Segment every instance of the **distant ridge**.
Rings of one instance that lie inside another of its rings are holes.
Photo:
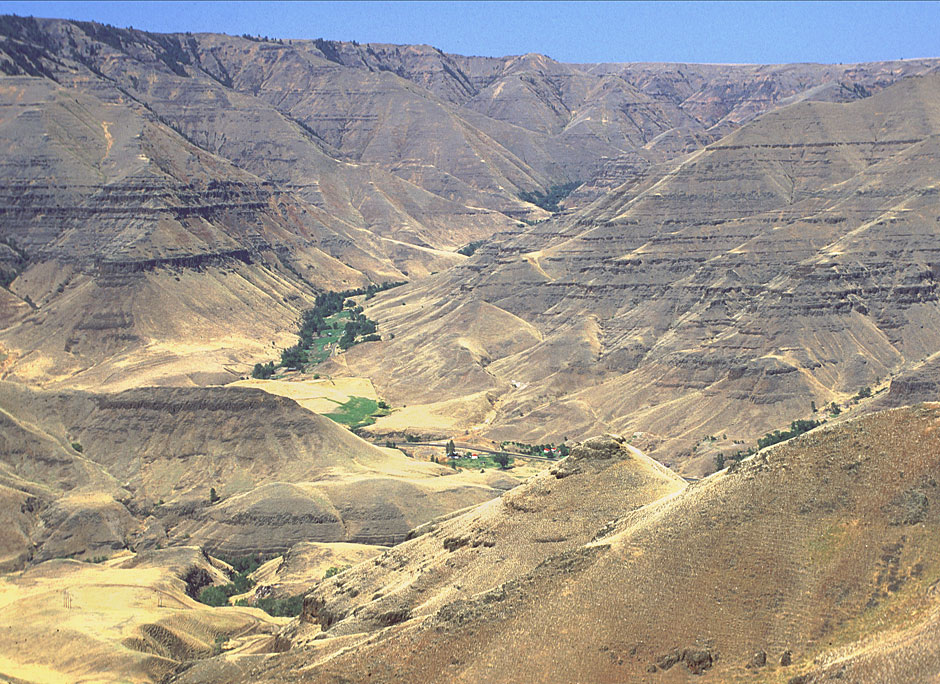
[[[764,113],[802,99],[855,100],[938,65],[930,60],[839,66],[565,65],[538,54],[491,58],[448,55],[432,47],[154,33],[87,22],[0,16],[4,169],[0,193],[0,242],[21,252],[0,251],[0,271],[14,298],[0,306],[0,337],[7,378],[34,383],[117,389],[143,384],[197,384],[237,377],[275,348],[289,346],[294,322],[317,289],[347,289],[380,282],[419,279],[467,260],[457,251],[470,244],[509,238],[550,214],[522,197],[550,196],[558,187],[582,186],[559,202],[564,211],[583,206],[624,182],[633,183]],[[76,320],[76,312],[95,321],[90,328]]]

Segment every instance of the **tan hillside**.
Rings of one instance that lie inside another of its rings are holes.
[[[685,486],[684,481],[655,462],[609,438],[596,438],[573,450],[571,457],[497,499],[451,519],[432,522],[415,530],[416,539],[387,551],[371,565],[365,563],[322,585],[307,600],[304,618],[330,628],[330,634],[354,633],[371,629],[391,615],[431,615],[445,604],[479,594],[526,573],[551,556],[582,545],[613,517],[678,492]]]
[[[144,384],[203,384],[237,379],[254,362],[293,342],[298,313],[312,302],[311,288],[349,289],[373,281],[402,280],[409,268],[416,276],[457,263],[465,257],[424,245],[409,246],[400,239],[381,246],[383,239],[356,228],[199,148],[142,112],[38,79],[8,77],[0,94],[0,105],[6,113],[0,135],[10,142],[7,158],[12,170],[3,189],[11,206],[3,238],[13,240],[29,257],[11,291],[32,306],[4,307],[0,343],[11,356],[10,377],[35,383],[65,380],[70,386],[119,389]],[[49,188],[32,178],[38,171],[56,188]],[[102,122],[88,135],[87,120]]]
[[[336,682],[647,682],[940,684],[940,403],[940,259],[940,58],[854,64],[563,64],[543,55],[461,56],[427,46],[140,31],[89,22],[1,15],[0,37],[0,680],[14,682]],[[296,343],[299,323],[321,294],[402,283],[355,299],[375,325],[358,319],[322,365],[278,370],[274,380],[247,379],[251,369]],[[482,450],[504,442],[573,445],[567,460],[518,459],[512,469],[448,467],[426,460],[438,446],[377,447],[416,435]],[[240,598],[276,612],[304,608],[296,619],[270,617],[260,609],[197,604],[200,589],[238,579]],[[827,424],[737,462],[762,434],[808,417]],[[369,409],[359,398],[387,402],[373,424],[352,431],[322,414]],[[355,327],[377,334],[341,352]],[[250,588],[233,574],[253,559]]]
[[[213,581],[222,582],[224,578],[197,549],[188,547],[127,556],[100,564],[82,563],[72,560],[55,560],[0,579],[0,676],[4,681],[40,683],[110,681],[157,683],[183,663],[223,652],[249,652],[275,648],[276,635],[287,619],[271,617],[256,608],[210,608],[188,597],[184,577],[189,570],[204,571]]]
[[[448,55],[428,46],[362,45],[319,40],[275,41],[208,34],[157,34],[84,22],[1,16],[0,136],[5,170],[0,188],[0,274],[19,274],[0,303],[0,352],[6,356],[1,377],[44,386],[115,390],[144,385],[202,385],[233,380],[290,343],[297,318],[316,291],[423,278],[467,261],[457,250],[477,241],[510,239],[550,212],[520,197],[588,181],[566,204],[580,208],[616,186],[655,183],[669,165],[758,116],[800,100],[851,101],[937,67],[931,59],[843,66],[566,65],[537,54],[494,59]],[[575,421],[581,427],[610,422],[581,411]]]
[[[692,445],[712,435],[748,442],[832,401],[845,401],[861,388],[897,374],[934,352],[938,318],[933,246],[938,217],[936,159],[940,150],[940,79],[935,74],[898,83],[873,96],[849,103],[803,102],[763,115],[734,133],[636,185],[627,184],[566,219],[562,217],[478,252],[468,263],[427,280],[377,297],[367,313],[395,338],[372,347],[354,348],[327,370],[372,378],[380,394],[395,403],[431,404],[488,393],[493,412],[460,427],[478,428],[491,437],[536,443],[592,434],[605,429],[656,434],[662,442],[652,455],[698,476],[714,464],[693,462]]]
[[[378,449],[331,421],[301,408],[294,401],[249,388],[143,388],[109,395],[78,392],[56,393],[29,390],[11,383],[0,383],[0,480],[4,515],[10,522],[0,539],[1,560],[7,568],[21,567],[25,562],[63,556],[110,556],[118,550],[187,543],[229,555],[284,553],[299,541],[341,541],[388,544],[403,540],[412,528],[442,514],[490,499],[500,493],[479,476],[411,459],[396,451]],[[219,501],[210,501],[214,489]]]
[[[257,569],[251,576],[257,583],[251,594],[255,596],[269,596],[284,597],[304,594],[309,591],[330,572],[336,572],[377,556],[388,548],[383,546],[337,542],[324,543],[320,542],[298,542],[288,552],[269,561]]]
[[[435,527],[425,535],[323,584],[307,601],[306,619],[319,619],[327,635],[272,660],[244,662],[240,670],[254,681],[340,681],[344,678],[395,681],[685,682],[690,680],[776,682],[856,681],[929,682],[940,676],[940,662],[932,637],[937,628],[937,530],[940,409],[930,405],[884,412],[817,431],[763,451],[735,468],[685,488],[666,488],[661,499],[640,507],[628,499],[599,529],[591,517],[580,534],[589,541],[549,555],[511,579],[501,568],[527,558],[531,547],[513,545],[512,518],[526,515],[529,536],[558,516],[550,511],[512,511],[516,491],[478,511],[504,506],[509,517],[502,527],[459,536],[446,534],[462,519],[470,523],[474,512]],[[607,470],[574,472],[558,482],[580,503],[566,510],[565,520],[575,521],[606,504],[603,494],[593,494],[606,473],[629,466],[621,460]],[[175,681],[234,681],[231,670],[208,661]],[[551,501],[552,494],[536,498],[537,478],[521,503]],[[361,598],[355,590],[388,582],[376,596]],[[479,579],[485,566],[499,575],[498,587]],[[561,469],[585,464],[584,455],[560,463]],[[450,568],[442,578],[436,564],[446,557]]]

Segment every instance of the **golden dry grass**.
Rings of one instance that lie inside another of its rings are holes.
[[[49,561],[25,571],[0,577],[0,680],[63,684],[106,681],[157,682],[184,660],[213,656],[220,648],[246,647],[248,642],[271,641],[286,619],[271,618],[257,609],[237,608],[214,609],[191,600],[185,593],[183,581],[177,577],[189,566],[207,566],[197,549],[175,549],[139,557],[130,554],[99,564],[63,560]]]
[[[305,408],[316,413],[323,414],[335,411],[338,405],[345,403],[353,396],[363,397],[375,400],[379,398],[370,380],[366,378],[338,377],[317,379],[307,378],[292,380],[261,380],[255,379],[241,380],[230,384],[234,386],[258,388],[270,393],[292,399]]]
[[[428,529],[422,536],[319,587],[308,602],[307,619],[318,621],[336,641],[335,649],[324,639],[275,661],[259,681],[275,682],[286,675],[313,682],[348,677],[377,681],[494,682],[683,682],[696,679],[692,669],[702,664],[703,681],[780,683],[844,678],[862,684],[920,684],[940,677],[937,646],[940,568],[940,405],[879,413],[813,432],[763,451],[735,468],[687,487],[671,488],[643,507],[624,505],[602,525],[585,516],[620,499],[609,467],[593,475],[578,471],[576,458],[557,467],[574,471],[558,482],[571,497],[562,517],[554,507],[557,485],[541,476],[499,500]],[[536,564],[526,565],[535,537],[558,550]],[[580,521],[591,539],[566,548],[553,533],[569,537]],[[747,667],[757,651],[766,653],[766,665]]]

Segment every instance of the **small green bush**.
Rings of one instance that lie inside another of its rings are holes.
[[[252,377],[256,379],[268,379],[274,374],[275,370],[274,362],[267,362],[266,364],[256,363],[252,372]]]
[[[458,253],[465,256],[472,256],[479,247],[485,243],[482,239],[477,241],[473,241],[457,250]]]
[[[199,593],[198,598],[200,602],[213,607],[219,607],[228,605],[229,596],[223,587],[217,586],[204,587]]]

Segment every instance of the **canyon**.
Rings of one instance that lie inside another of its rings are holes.
[[[0,677],[11,681],[258,682],[408,681],[923,682],[938,677],[937,370],[940,365],[940,176],[940,58],[834,65],[566,64],[538,54],[493,57],[459,56],[427,46],[142,31],[80,21],[2,16],[0,22],[0,461]],[[304,318],[328,292],[342,293],[327,319],[368,321],[373,333],[339,343],[342,327],[316,330],[321,359],[274,365],[281,352],[297,344]],[[449,440],[482,454],[512,449],[513,466],[433,456]],[[205,590],[227,591],[219,608],[207,605]],[[374,405],[357,420],[336,413]],[[270,606],[293,601],[290,617]]]

